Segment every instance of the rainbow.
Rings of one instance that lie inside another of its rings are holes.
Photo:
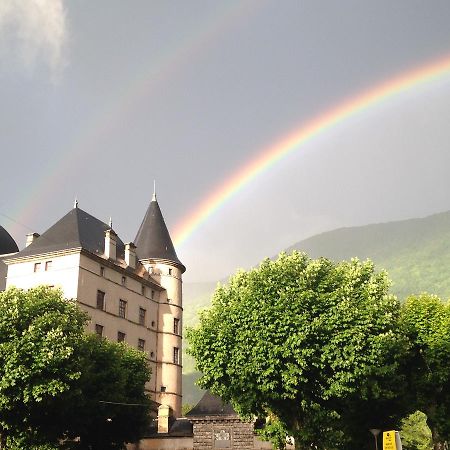
[[[12,222],[12,234],[22,235],[21,230],[36,231],[28,226],[46,201],[50,201],[55,191],[64,184],[66,174],[76,169],[87,155],[104,150],[101,141],[113,130],[122,123],[131,112],[137,110],[143,101],[148,101],[149,97],[164,83],[183,72],[184,67],[192,64],[194,59],[199,58],[210,49],[217,40],[259,10],[263,5],[261,1],[253,0],[246,2],[228,2],[219,3],[212,13],[201,23],[196,23],[187,33],[184,39],[167,48],[162,48],[158,54],[143,65],[123,86],[99,112],[87,118],[79,133],[71,137],[67,146],[54,154],[54,157],[42,166],[38,180],[34,184],[32,192],[24,189],[13,210],[8,215],[1,213],[3,217]],[[105,211],[103,216],[108,217],[109,213]]]
[[[450,56],[445,57],[409,71],[375,86],[328,110],[304,124],[274,144],[260,152],[258,156],[243,166],[214,190],[187,216],[178,223],[174,230],[174,243],[176,247],[180,246],[206,222],[208,218],[216,212],[237,193],[256,178],[261,175],[282,159],[291,153],[300,149],[308,142],[319,135],[337,126],[348,119],[386,100],[426,83],[434,81],[450,73]]]

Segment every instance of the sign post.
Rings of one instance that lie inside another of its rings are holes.
[[[398,432],[393,430],[389,431],[383,432],[383,450],[402,450],[402,446],[400,436]]]

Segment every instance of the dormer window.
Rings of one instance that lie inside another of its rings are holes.
[[[46,261],[45,264],[45,271],[47,271],[51,269],[52,265],[52,261]]]
[[[41,269],[41,263],[39,262],[35,263],[34,264],[34,271],[35,273],[40,271]]]

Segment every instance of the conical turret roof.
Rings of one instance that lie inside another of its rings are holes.
[[[136,251],[137,255],[140,260],[147,259],[162,259],[171,261],[180,266],[184,273],[185,268],[178,258],[168,230],[166,225],[160,208],[155,195],[154,195],[139,229],[134,242],[137,247]]]

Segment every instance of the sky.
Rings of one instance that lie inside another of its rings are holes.
[[[206,1],[92,0],[1,0],[0,5],[0,222],[23,248],[27,232],[43,232],[71,209],[76,197],[82,209],[106,222],[112,217],[114,228],[124,242],[133,241],[152,196],[155,179],[158,200],[181,261],[187,266],[186,281],[215,281],[228,276],[240,267],[247,268],[305,238],[331,229],[425,216],[450,209],[450,71],[365,108],[314,136],[247,181],[195,224],[182,240],[178,237],[190,219],[207,198],[258,157],[315,118],[384,82],[450,56],[450,1],[277,0]]]

